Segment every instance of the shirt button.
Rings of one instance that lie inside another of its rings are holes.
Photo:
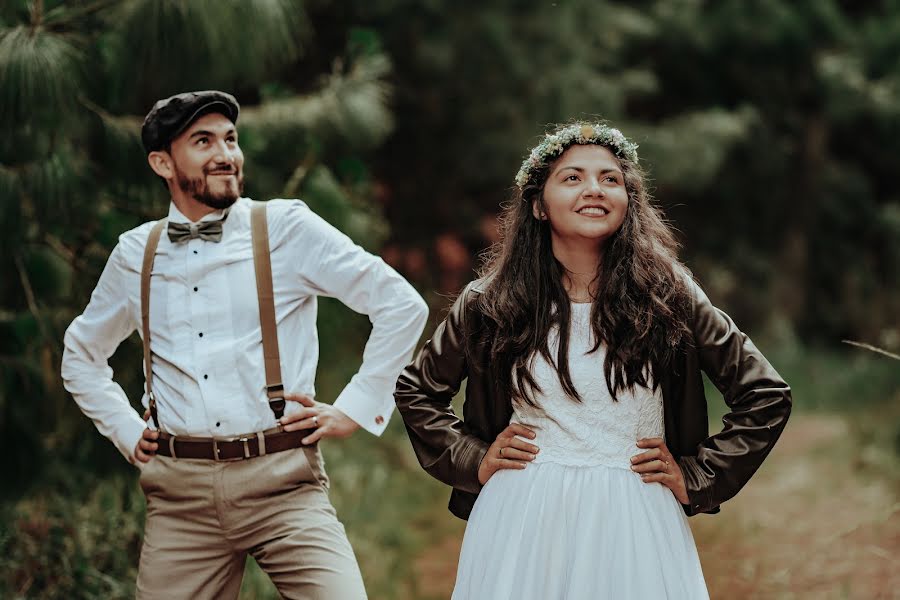
[[[202,338],[203,337],[203,333],[201,332],[197,335]]]
[[[375,418],[375,422],[378,426],[379,425],[383,424],[384,420],[384,418],[380,415]]]
[[[220,427],[220,422],[216,422],[216,427]]]
[[[204,374],[203,377],[205,380],[208,379],[208,374]]]
[[[197,250],[193,250],[193,254],[196,254],[194,255],[198,254],[198,251]]]
[[[193,291],[197,292],[198,291],[198,287],[195,286],[193,289]]]

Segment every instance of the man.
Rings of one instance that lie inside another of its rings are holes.
[[[365,599],[360,572],[345,533],[327,497],[327,481],[316,442],[325,437],[347,437],[361,427],[380,436],[394,407],[392,394],[396,378],[409,359],[424,326],[428,309],[413,288],[384,262],[361,249],[298,201],[278,200],[263,204],[242,197],[243,159],[235,126],[240,109],[233,96],[215,90],[181,94],[157,102],[143,123],[142,138],[152,170],[165,181],[172,198],[166,223],[147,223],[120,236],[87,307],[66,331],[62,373],[67,388],[83,411],[132,463],[141,468],[141,485],[147,499],[147,517],[137,583],[139,598],[237,598],[247,553],[255,558],[285,598]],[[317,360],[316,299],[318,295],[334,296],[356,311],[368,314],[373,325],[360,369],[332,405],[313,400]],[[137,329],[143,330],[147,390],[142,401],[153,421],[142,420],[114,380],[107,361],[120,342]]]

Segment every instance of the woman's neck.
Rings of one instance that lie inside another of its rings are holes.
[[[553,253],[565,269],[563,284],[571,300],[575,302],[590,302],[596,295],[598,282],[597,275],[602,258],[602,249],[595,245],[569,244],[553,240]]]

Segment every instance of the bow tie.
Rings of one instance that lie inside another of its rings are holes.
[[[205,221],[198,223],[188,223],[168,222],[167,232],[169,239],[172,243],[179,243],[198,238],[208,241],[218,243],[222,237],[224,217],[220,220],[214,221]]]

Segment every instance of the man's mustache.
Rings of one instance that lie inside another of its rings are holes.
[[[204,175],[210,175],[233,174],[237,175],[238,171],[236,167],[232,165],[226,166],[220,166],[209,169],[204,169]]]

